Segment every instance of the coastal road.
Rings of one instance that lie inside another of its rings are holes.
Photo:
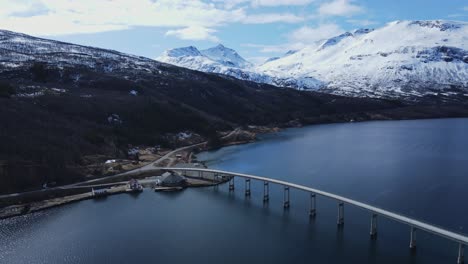
[[[101,177],[96,179],[79,182],[67,185],[50,188],[38,190],[16,193],[8,194],[4,195],[0,195],[0,199],[18,197],[22,195],[38,193],[54,190],[66,189],[70,189],[74,187],[78,187],[78,185],[91,184],[91,185],[96,182],[100,181],[104,179],[111,179],[126,175],[145,172],[150,171],[155,169],[158,164],[171,157],[179,152],[207,144],[206,140],[205,142],[195,144],[179,148],[172,151],[166,154],[160,158],[142,167],[129,171],[110,176]],[[229,135],[232,135],[233,130]]]
[[[205,141],[200,143],[194,144],[176,149],[166,154],[160,158],[146,165],[136,169],[114,175],[101,177],[100,178],[84,181],[62,186],[45,189],[31,191],[1,195],[0,194],[0,199],[18,197],[22,195],[31,194],[49,191],[53,190],[68,189],[75,187],[79,185],[88,184],[92,184],[96,182],[100,181],[104,179],[111,179],[127,175],[146,172],[154,170],[159,166],[157,165],[179,152],[187,150],[193,148],[202,146],[207,144],[209,142]],[[239,132],[241,128],[237,128],[220,138],[225,139]]]

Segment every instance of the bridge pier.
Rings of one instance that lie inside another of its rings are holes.
[[[316,195],[315,193],[311,193],[310,196],[310,203],[309,216],[311,217],[315,217],[316,215]]]
[[[289,208],[290,206],[290,202],[289,200],[290,196],[289,192],[289,188],[288,186],[284,186],[284,202],[283,204],[284,208]]]
[[[250,187],[250,179],[245,179],[245,196],[250,196],[251,192]]]
[[[371,217],[371,218],[370,235],[372,239],[375,239],[377,235],[377,217],[378,215],[374,213],[373,213]]]
[[[232,175],[231,178],[229,181],[229,191],[234,191],[234,178]]]
[[[460,243],[459,246],[458,256],[457,260],[457,264],[462,264],[466,263],[464,261],[464,245]]]
[[[219,178],[219,174],[217,173],[213,173],[213,188],[216,190],[218,190],[218,186],[219,187],[217,183]]]
[[[414,250],[416,247],[416,231],[417,229],[413,227],[411,227],[410,236],[410,243],[409,248]]]
[[[337,225],[340,226],[344,225],[344,203],[340,201],[338,204],[338,210]]]
[[[264,184],[263,202],[268,202],[269,200],[269,184],[266,180],[264,183]]]

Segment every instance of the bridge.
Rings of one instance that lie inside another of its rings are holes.
[[[337,221],[338,226],[344,225],[344,205],[348,204],[371,212],[370,231],[371,238],[375,239],[377,234],[377,220],[378,216],[387,218],[404,224],[410,226],[410,240],[409,245],[410,249],[416,249],[416,239],[415,235],[417,230],[428,232],[455,242],[458,244],[458,251],[457,264],[464,264],[464,248],[468,243],[468,237],[430,224],[419,221],[415,219],[392,212],[361,202],[338,195],[309,187],[288,182],[269,178],[246,174],[237,173],[219,170],[196,168],[189,168],[167,167],[161,169],[181,172],[184,176],[188,173],[196,173],[200,177],[212,177],[213,181],[224,179],[229,179],[229,190],[234,190],[235,186],[235,177],[245,179],[245,195],[250,197],[250,184],[251,180],[255,180],[263,182],[263,201],[266,202],[269,200],[269,184],[275,184],[283,186],[284,193],[283,198],[283,206],[287,209],[290,205],[289,193],[290,188],[304,191],[310,194],[310,205],[309,214],[313,217],[316,213],[316,196],[318,195],[336,200],[338,208]]]

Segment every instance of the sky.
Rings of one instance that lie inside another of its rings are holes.
[[[255,63],[259,63],[270,57],[279,56],[290,50],[296,50],[321,40],[335,36],[345,32],[360,28],[377,28],[396,20],[429,20],[438,19],[464,21],[468,21],[468,1],[463,0],[279,0],[0,0],[0,28],[52,39],[79,44],[111,49],[152,58],[158,57],[164,50],[178,47],[193,46],[203,49],[222,44],[238,51],[241,56]]]

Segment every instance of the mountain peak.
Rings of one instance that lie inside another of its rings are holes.
[[[438,19],[440,20],[398,20],[391,22],[387,23],[386,27],[387,26],[405,25],[406,26],[418,26],[422,28],[437,29],[441,31],[447,31],[459,29],[468,25],[468,22],[458,21],[442,20]]]
[[[334,37],[331,38],[325,41],[319,48],[319,50],[325,49],[325,48],[336,45],[344,39],[353,36],[353,34],[349,32],[346,32],[338,36]]]
[[[374,31],[374,29],[364,28],[359,28],[361,29],[357,29],[353,31],[353,35],[360,35],[367,34]]]
[[[409,26],[413,25],[417,25],[421,27],[438,29],[441,31],[446,31],[458,29],[462,27],[462,24],[457,22],[452,21],[438,20],[417,20],[409,23]]]
[[[166,56],[173,57],[194,56],[202,56],[202,55],[198,49],[196,47],[192,46],[187,46],[189,47],[184,47],[171,49],[167,50],[164,55]]]
[[[217,46],[201,51],[202,54],[210,59],[228,67],[243,68],[252,66],[250,62],[247,61],[238,54],[234,49],[228,48],[221,44],[218,44]]]

